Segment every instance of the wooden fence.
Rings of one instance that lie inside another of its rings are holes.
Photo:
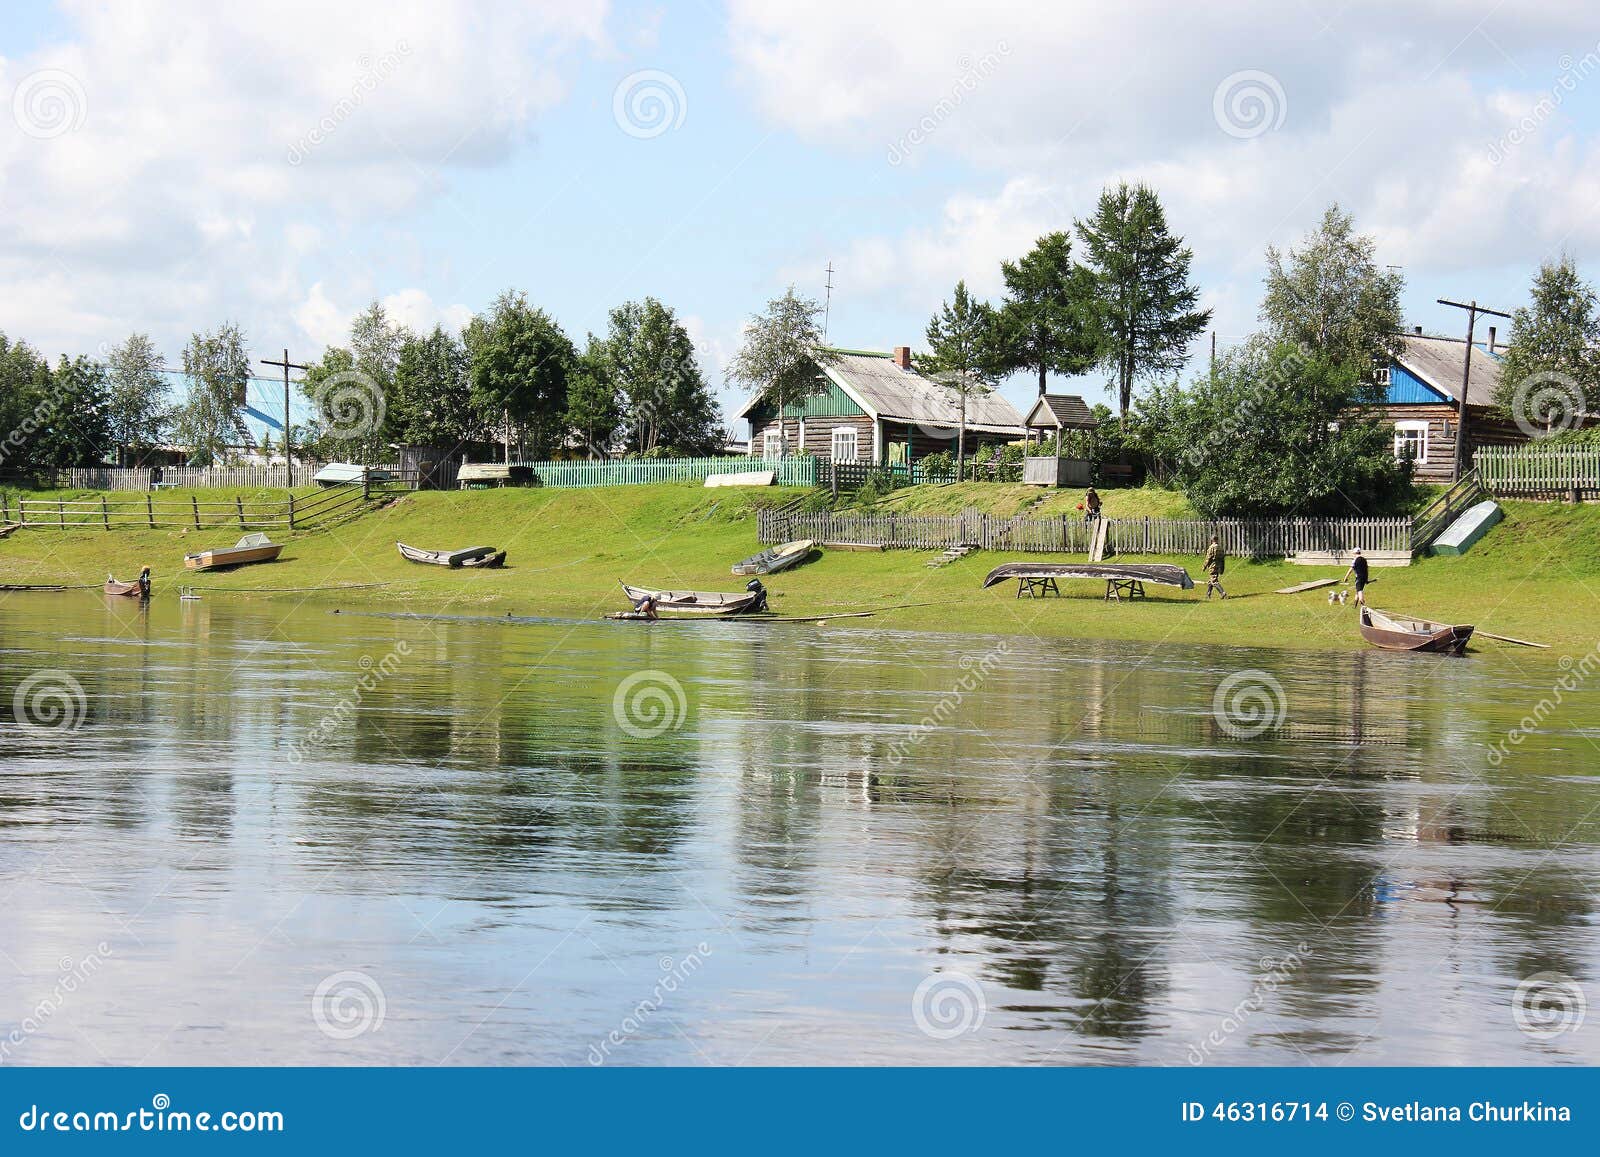
[[[201,501],[196,498],[162,497],[158,492],[125,498],[102,495],[92,499],[62,500],[19,497],[0,492],[0,525],[13,524],[23,528],[65,529],[153,529],[165,527],[234,527],[242,530],[309,529],[330,524],[365,510],[370,502],[411,488],[405,483],[363,485],[354,483],[330,487],[310,497],[297,498],[291,493],[281,500],[253,500]]]
[[[794,456],[780,459],[765,459],[749,457],[718,457],[712,458],[548,461],[516,463],[531,468],[543,486],[562,488],[604,487],[682,481],[700,481],[711,475],[773,470],[778,484],[789,486],[814,486],[817,480],[815,457]]]
[[[1080,517],[1004,518],[985,515],[917,516],[822,513],[790,513],[766,510],[758,516],[758,534],[763,545],[803,538],[930,551],[968,544],[987,549],[1034,553],[1087,553],[1090,546],[1089,528]],[[1236,557],[1263,558],[1310,552],[1411,552],[1411,519],[1405,517],[1361,519],[1289,519],[1229,520],[1107,519],[1107,549],[1120,554],[1197,555],[1204,552],[1212,535],[1217,534],[1228,553]]]
[[[1485,488],[1493,494],[1504,495],[1550,493],[1600,489],[1600,447],[1545,448],[1534,445],[1520,448],[1482,448],[1475,452],[1474,463]]]
[[[150,468],[116,468],[108,467],[70,468],[57,471],[54,481],[57,487],[113,491],[149,491],[158,479],[160,485],[178,488],[288,488],[289,476],[286,466],[213,467],[159,467],[159,475]],[[296,485],[308,485],[322,463],[297,464],[293,472]]]

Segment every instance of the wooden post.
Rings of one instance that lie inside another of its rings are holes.
[[[288,495],[288,526],[292,531],[295,527],[295,498],[291,490]]]
[[[197,500],[196,496],[191,495],[194,529],[200,529],[200,517],[199,517]]]
[[[107,499],[103,493],[100,498],[102,509],[102,517],[104,529],[109,530],[109,516],[107,506]]]
[[[61,500],[57,500],[58,523],[63,529],[65,526],[63,505]]]
[[[147,521],[149,528],[154,529],[155,523],[153,512],[153,501],[151,496],[148,491],[146,495],[147,515]]]
[[[245,520],[242,505],[242,497],[236,495],[236,507],[240,528],[245,528]]]

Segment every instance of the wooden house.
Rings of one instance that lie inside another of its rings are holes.
[[[1415,478],[1427,482],[1451,482],[1455,476],[1457,447],[1461,425],[1460,402],[1467,350],[1465,339],[1426,336],[1418,329],[1403,336],[1403,349],[1390,365],[1379,373],[1385,389],[1384,414],[1393,431],[1395,457],[1410,456],[1415,464]],[[1507,444],[1526,440],[1526,434],[1495,412],[1495,397],[1501,381],[1501,352],[1496,343],[1496,330],[1490,327],[1488,342],[1474,342],[1466,400],[1469,452],[1479,446]]]
[[[750,421],[750,453],[762,457],[779,457],[780,446],[834,461],[884,465],[906,463],[940,451],[955,451],[960,403],[954,391],[915,372],[909,347],[898,347],[891,353],[833,349],[817,363],[817,389],[806,398],[785,402],[781,417],[773,401],[758,394],[736,416]],[[996,391],[967,398],[966,445],[969,456],[984,444],[1008,444],[1024,438],[1022,415]]]

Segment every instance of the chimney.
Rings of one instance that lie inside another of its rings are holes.
[[[1488,340],[1488,352],[1493,355],[1496,351],[1497,329],[1495,326],[1490,326],[1488,331],[1489,335]]]
[[[1422,336],[1423,332],[1423,327],[1420,325],[1416,325],[1413,330],[1414,336]]]
[[[893,351],[893,359],[895,364],[900,368],[904,370],[911,370],[911,350],[909,346],[896,346]]]

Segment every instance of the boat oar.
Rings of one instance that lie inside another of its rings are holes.
[[[1518,639],[1489,632],[1480,628],[1476,630],[1476,636],[1521,646],[1542,649],[1550,649],[1550,645]]]

